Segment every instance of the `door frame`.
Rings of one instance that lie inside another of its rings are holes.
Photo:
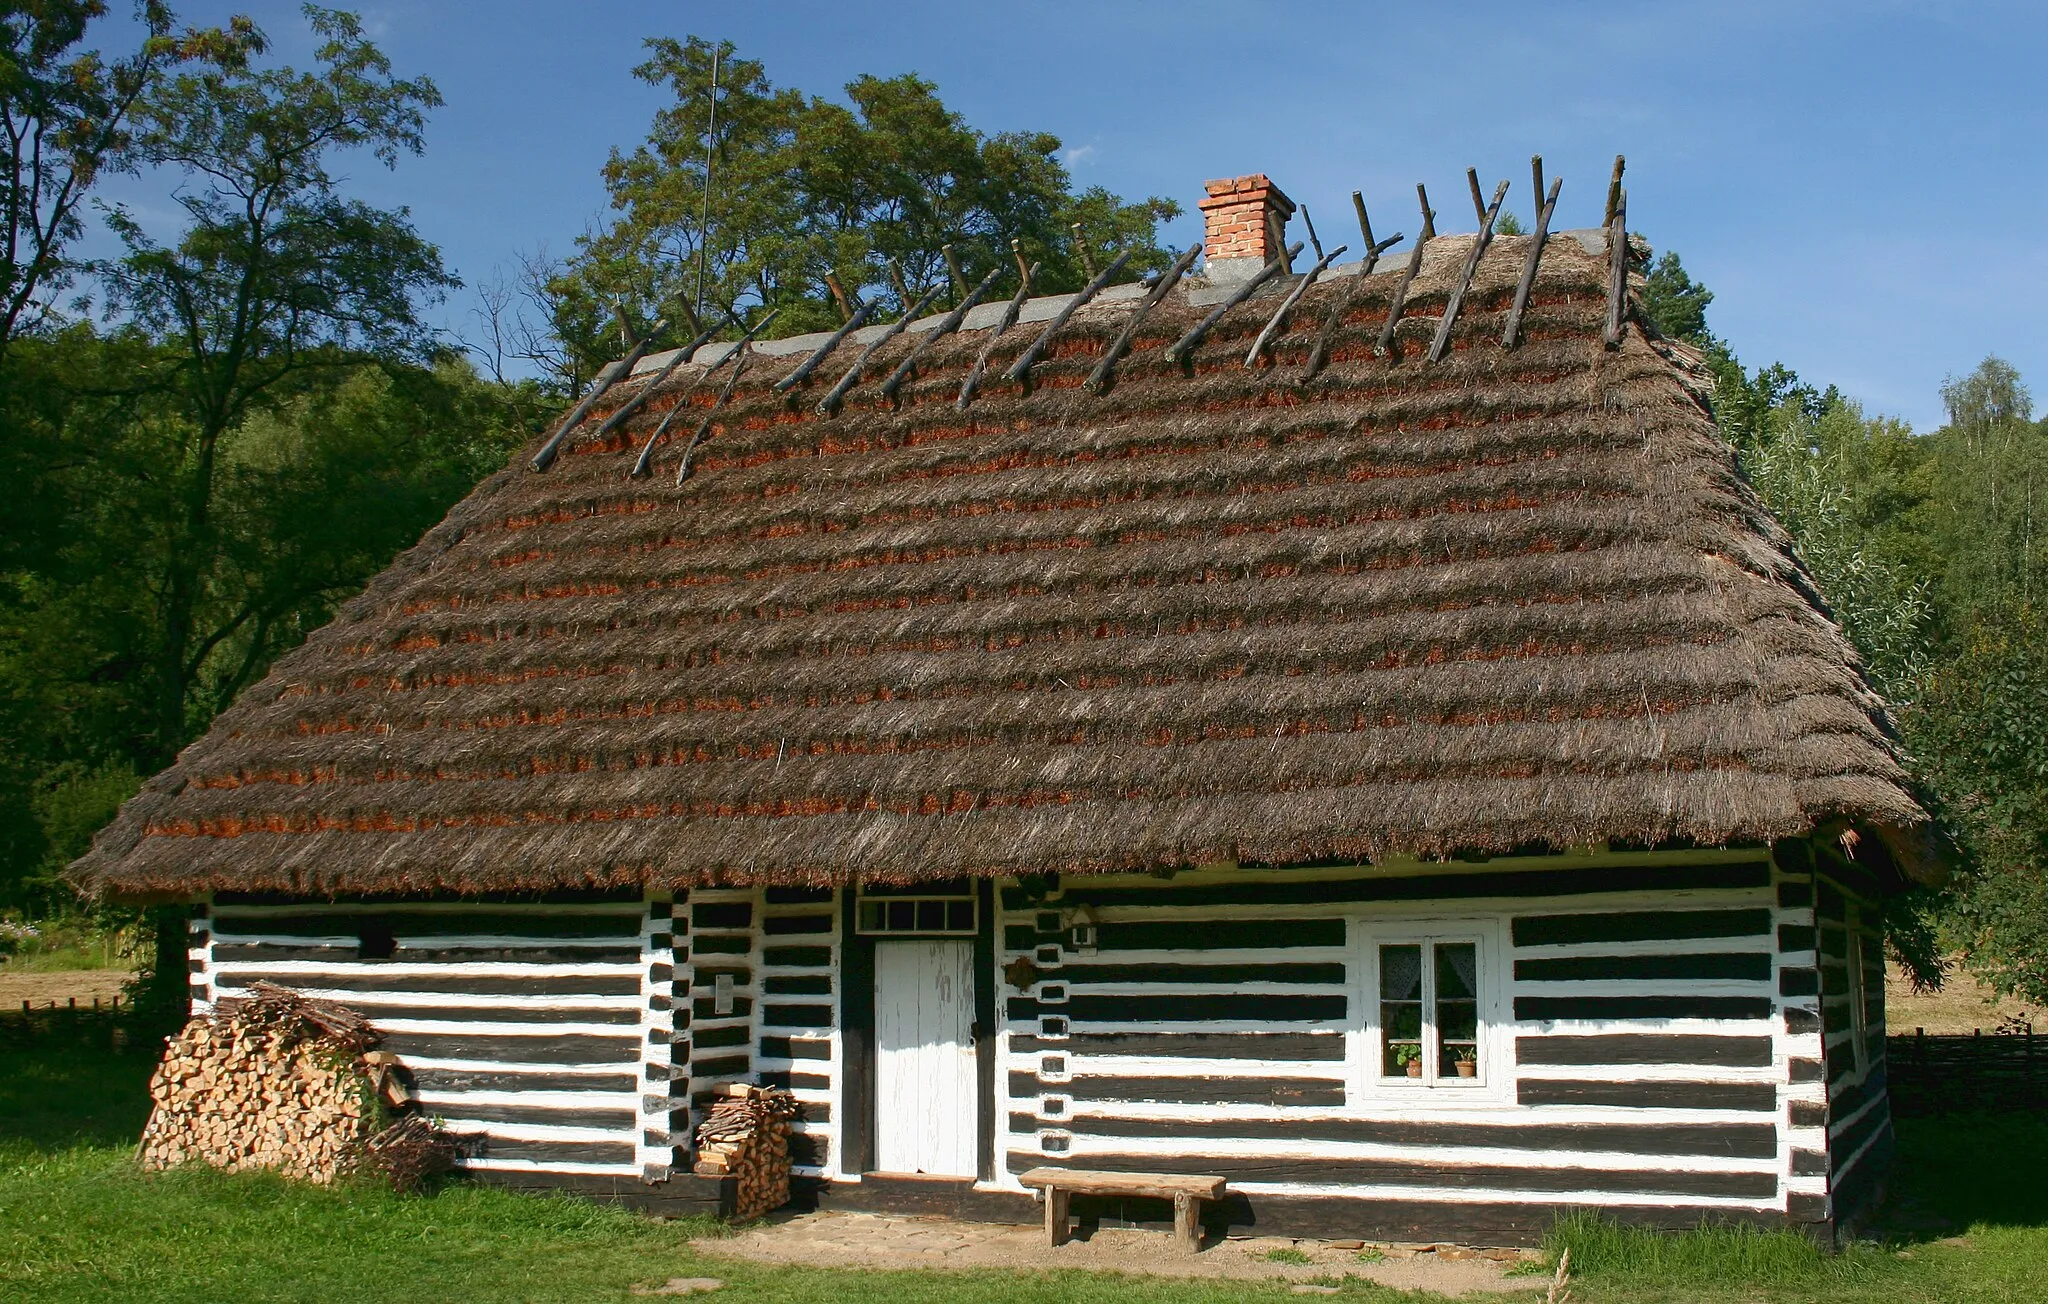
[[[874,1170],[877,1129],[877,1068],[875,1050],[875,946],[888,935],[861,934],[857,928],[858,883],[849,883],[841,890],[841,965],[840,1000],[844,1118],[835,1170],[841,1176],[857,1176]],[[992,879],[976,878],[977,921],[972,940],[973,1019],[971,1029],[976,1063],[976,1168],[978,1181],[991,1181],[995,1175],[995,1096],[996,1070],[994,894]]]

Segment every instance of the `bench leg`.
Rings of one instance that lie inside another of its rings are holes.
[[[1196,1198],[1186,1193],[1179,1193],[1174,1196],[1174,1235],[1177,1248],[1184,1253],[1193,1254],[1199,1250],[1200,1240],[1200,1228],[1198,1218],[1200,1203]]]
[[[1049,1245],[1056,1248],[1068,1241],[1068,1232],[1070,1192],[1056,1187],[1047,1187],[1045,1193],[1045,1224]]]

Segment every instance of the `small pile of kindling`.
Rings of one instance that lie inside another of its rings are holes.
[[[393,1055],[374,1050],[378,1034],[361,1015],[335,1002],[310,998],[274,984],[257,982],[247,997],[222,1000],[211,1015],[195,1017],[169,1043],[149,1087],[154,1107],[140,1145],[140,1161],[150,1171],[196,1161],[227,1170],[267,1169],[322,1185],[363,1170],[382,1174],[401,1191],[454,1164],[455,1142],[417,1114],[395,1118],[413,1102]]]
[[[693,1172],[706,1176],[732,1176],[738,1180],[732,1216],[739,1221],[761,1216],[787,1202],[790,1194],[788,1124],[802,1108],[790,1092],[730,1083],[719,1088],[697,1133],[698,1154]]]

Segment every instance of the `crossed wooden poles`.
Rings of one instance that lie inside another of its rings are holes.
[[[1487,200],[1475,169],[1466,172],[1479,231],[1462,263],[1423,359],[1439,363],[1451,352],[1455,327],[1478,268],[1493,239],[1510,183],[1502,180]],[[1099,269],[1077,226],[1074,234],[1091,279],[1066,300],[999,377],[1028,391],[1034,368],[1074,316],[1103,293],[1132,256],[1122,251]],[[1333,338],[1350,318],[1380,257],[1405,237],[1376,239],[1362,195],[1351,194],[1365,255],[1349,289],[1332,299],[1298,380],[1312,380],[1328,362]],[[1086,379],[1086,389],[1107,394],[1145,319],[1193,269],[1200,246],[1195,244],[1153,277]],[[1629,261],[1623,157],[1616,156],[1604,216],[1609,262],[1604,344],[1618,349],[1624,334]],[[960,330],[971,312],[984,301],[1006,269],[999,264],[968,290],[950,244],[943,250],[958,302],[936,325],[926,330],[879,387],[891,403],[933,343]],[[1562,184],[1554,178],[1546,188],[1541,155],[1531,158],[1535,227],[1499,343],[1506,349],[1517,348]],[[1281,245],[1275,230],[1275,255],[1163,351],[1167,362],[1191,371],[1194,352],[1223,318],[1278,278],[1288,275],[1304,244]],[[836,416],[880,349],[918,321],[948,282],[943,280],[914,301],[892,263],[902,313],[871,339],[813,408],[819,416]],[[546,471],[556,460],[567,439],[614,386],[626,380],[668,324],[663,320],[634,340],[626,357],[602,370],[590,391],[563,419],[530,461],[533,471]],[[733,365],[684,447],[674,482],[688,480],[694,455],[745,372],[752,343],[780,310],[764,315],[699,374],[692,388],[707,385],[720,370]],[[1270,364],[1270,349],[1307,293],[1348,246],[1325,252],[1305,205],[1303,219],[1317,258],[1271,312],[1242,361],[1247,370]],[[965,412],[983,387],[996,343],[1018,324],[1042,265],[1025,261],[1017,241],[1011,241],[1019,284],[963,379],[954,406]],[[880,299],[850,301],[834,280],[831,287],[846,314],[845,322],[769,388],[788,397],[879,311]],[[1426,189],[1416,186],[1422,222],[1372,350],[1381,356],[1397,357],[1396,338],[1427,244],[1437,235]],[[592,435],[601,440],[631,420],[679,367],[737,321],[731,312],[674,352],[635,393],[606,416]],[[691,404],[686,396],[675,403],[641,445],[628,478],[649,476],[654,451]]]

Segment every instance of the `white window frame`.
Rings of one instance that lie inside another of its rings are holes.
[[[1354,1009],[1347,1032],[1348,1106],[1353,1107],[1489,1108],[1514,1103],[1513,1036],[1504,921],[1500,917],[1364,916],[1350,920]],[[1433,1007],[1433,967],[1424,955],[1424,1075],[1416,1079],[1383,1075],[1384,1031],[1380,1024],[1380,948],[1384,945],[1470,942],[1474,944],[1477,969],[1478,1043],[1474,1078],[1440,1077],[1435,1073],[1437,1039]]]

